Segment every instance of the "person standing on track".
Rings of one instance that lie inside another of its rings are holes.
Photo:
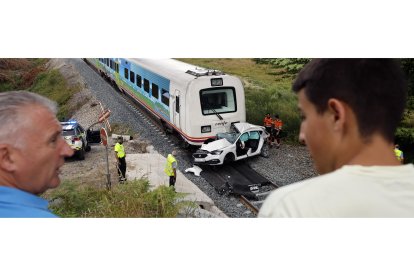
[[[119,141],[115,144],[114,150],[115,152],[115,156],[117,160],[117,169],[119,178],[119,182],[125,182],[126,180],[126,170],[127,166],[126,161],[126,155],[123,143],[123,137],[121,136],[119,136],[117,140]]]
[[[392,149],[396,129],[402,117],[407,98],[407,83],[399,63],[391,59],[313,59],[300,72],[293,84],[293,89],[298,95],[298,107],[302,114],[302,120],[299,137],[306,145],[314,162],[315,168],[322,175],[276,189],[266,199],[259,212],[259,217],[414,217],[414,164],[402,165],[396,158]]]

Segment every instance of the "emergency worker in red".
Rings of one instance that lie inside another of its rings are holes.
[[[264,119],[264,126],[266,130],[269,134],[268,140],[267,141],[270,146],[272,139],[272,130],[273,120],[269,113],[267,113]]]
[[[280,147],[281,139],[280,140],[283,124],[282,120],[280,119],[278,114],[275,114],[275,119],[274,117],[273,123],[272,144],[275,143],[276,147],[278,148]]]

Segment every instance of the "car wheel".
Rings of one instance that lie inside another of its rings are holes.
[[[233,153],[228,153],[224,158],[223,164],[227,164],[231,163],[235,161],[235,157]]]
[[[260,155],[263,157],[268,158],[269,156],[269,147],[267,143],[263,144]]]
[[[85,158],[85,150],[82,146],[82,150],[81,148],[77,153],[77,156],[79,160],[84,160]]]

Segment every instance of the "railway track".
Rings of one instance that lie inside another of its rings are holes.
[[[257,215],[260,209],[260,208],[264,201],[267,196],[274,190],[278,188],[278,186],[272,183],[269,184],[261,187],[261,188],[265,188],[264,189],[257,191],[255,194],[257,198],[254,200],[249,199],[243,195],[240,195],[240,196],[239,200],[248,208],[255,214]]]
[[[242,203],[255,214],[257,214],[264,200],[271,192],[279,187],[277,184],[272,183],[253,169],[244,161],[240,161],[232,164],[218,167],[205,167],[201,175],[208,182],[215,188],[218,193],[237,197],[241,203]]]
[[[218,166],[204,166],[201,175],[211,186],[213,186],[218,194],[236,198],[254,214],[257,214],[265,198],[272,191],[279,187],[262,176],[249,166],[243,160],[230,165]],[[183,149],[186,154],[181,156],[187,164],[192,164],[192,154],[193,147],[188,147],[176,133],[169,132],[161,123],[161,122],[142,106],[134,101],[130,96],[122,91],[109,79],[102,76],[125,100],[128,105],[136,110],[141,119],[147,123],[151,127],[156,129],[156,132],[160,134],[170,146],[178,146]],[[91,68],[99,75],[97,70],[86,62],[90,68]]]

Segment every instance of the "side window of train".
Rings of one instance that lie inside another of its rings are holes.
[[[161,92],[161,102],[167,106],[169,106],[169,99],[170,95],[169,92],[164,89],[162,89]]]
[[[118,74],[119,72],[119,64],[117,63],[115,63],[115,70]]]
[[[142,80],[141,76],[137,74],[136,77],[137,86],[141,88],[142,86]]]
[[[128,69],[126,68],[124,68],[124,76],[127,80],[128,79],[129,75]]]
[[[130,71],[130,81],[133,83],[135,83],[135,73],[132,71]]]
[[[159,96],[159,90],[158,85],[157,85],[153,83],[152,84],[152,97],[156,98],[157,100]]]
[[[148,80],[144,78],[144,88],[145,92],[149,93],[149,81]]]
[[[176,96],[176,112],[179,113],[180,113],[180,107],[179,98],[180,100],[179,96]]]

